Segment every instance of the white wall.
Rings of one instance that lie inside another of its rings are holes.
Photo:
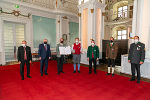
[[[140,36],[140,41],[144,43],[145,43],[146,51],[146,58],[150,58],[150,21],[149,23],[150,19],[150,12],[149,14],[150,8],[150,0],[135,0],[134,3],[135,8],[134,9],[133,23],[132,28],[133,26],[132,32],[134,32],[134,34]]]

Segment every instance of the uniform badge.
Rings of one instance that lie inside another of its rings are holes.
[[[141,46],[139,44],[137,47],[137,50],[140,50]]]

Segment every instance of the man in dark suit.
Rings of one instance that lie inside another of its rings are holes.
[[[140,42],[139,43],[139,38],[140,37],[136,36],[134,38],[134,44],[133,42],[130,46],[128,58],[128,62],[132,64],[131,65],[132,76],[130,80],[130,81],[134,81],[135,79],[135,69],[137,72],[137,83],[140,83],[140,65],[144,63],[145,55],[145,44],[144,44]]]
[[[44,69],[45,75],[48,75],[47,71],[48,67],[48,61],[51,57],[50,45],[48,44],[47,43],[47,39],[44,39],[43,41],[44,43],[39,45],[39,48],[38,53],[41,61],[40,62],[40,71],[42,77],[43,75],[43,71],[44,65],[45,63],[45,71]]]
[[[22,46],[18,47],[18,50],[17,57],[20,64],[20,73],[23,81],[24,79],[24,66],[26,62],[27,72],[27,77],[30,78],[31,78],[30,73],[30,64],[32,61],[31,48],[25,44],[27,44],[27,43],[24,39],[22,42]]]
[[[92,61],[94,65],[94,72],[96,75],[96,61],[100,60],[99,59],[99,50],[98,46],[95,45],[95,41],[93,39],[91,42],[91,46],[88,47],[87,54],[87,59],[89,62],[89,74],[93,73],[92,72]]]

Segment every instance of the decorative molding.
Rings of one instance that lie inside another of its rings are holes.
[[[102,16],[106,16],[106,12],[102,12]]]
[[[59,15],[60,14],[67,15],[71,16],[78,17],[77,15],[78,11],[78,9],[79,8],[73,8],[78,6],[74,5],[69,5],[69,8],[65,7],[56,8],[52,7],[54,6],[56,2],[52,1],[55,3],[50,2],[54,5],[49,4],[51,5],[49,6],[50,5],[45,5],[44,7],[45,2],[42,7],[42,2],[44,2],[44,0],[37,0],[37,4],[36,2],[32,2],[32,0],[31,1],[30,3],[28,0],[24,2],[16,0],[0,0],[4,3],[11,4],[19,4],[21,8],[22,7],[26,7],[30,9],[31,10],[43,11],[49,13]],[[76,11],[75,9],[76,9],[77,9]]]
[[[94,9],[91,9],[91,13],[94,13]]]
[[[68,19],[68,17],[66,16],[61,17],[64,19]]]
[[[78,16],[81,17],[81,13],[78,13]]]
[[[30,18],[31,14],[29,12],[28,15],[24,15],[20,13],[20,11],[13,10],[12,12],[7,12],[3,11],[1,7],[0,8],[0,13],[9,14],[16,16],[16,17],[21,16]]]

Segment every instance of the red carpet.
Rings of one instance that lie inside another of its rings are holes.
[[[3,66],[2,68],[0,65],[0,100],[150,100],[150,83],[145,82],[141,82],[141,84],[137,84],[135,81],[133,82],[128,81],[129,78],[117,75],[114,76],[116,77],[107,76],[105,75],[106,73],[102,71],[98,71],[97,75],[93,74],[93,72],[90,76],[88,73],[88,68],[86,67],[81,67],[81,73],[73,73],[73,65],[71,64],[65,64],[64,66],[64,70],[65,74],[57,75],[57,69],[56,62],[54,61],[50,61],[49,63],[48,76],[45,76],[45,74],[42,78],[40,75],[40,66],[39,62],[33,64],[33,67],[31,67],[31,74],[32,78],[30,79],[25,77],[25,79],[23,82],[21,79],[19,71],[19,65]],[[26,72],[25,75],[26,77]]]

